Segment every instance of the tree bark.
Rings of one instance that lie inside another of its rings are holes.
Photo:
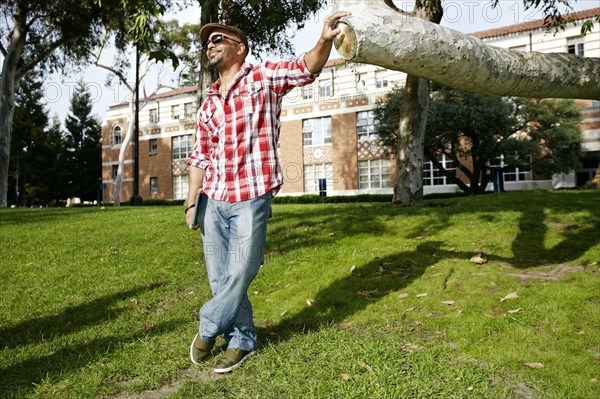
[[[555,53],[520,52],[486,45],[479,39],[394,10],[387,6],[384,1],[342,1],[337,2],[338,9],[351,11],[352,15],[340,21],[341,33],[336,40],[336,47],[341,56],[349,61],[373,64],[431,80],[454,89],[488,95],[512,96],[535,98],[557,98],[600,99],[600,59],[579,57],[571,54]]]
[[[13,116],[15,104],[15,89],[19,79],[23,75],[19,73],[18,64],[25,45],[27,32],[26,21],[25,16],[17,5],[16,11],[14,15],[14,28],[9,45],[6,50],[0,75],[0,208],[5,208],[8,204],[8,179]]]

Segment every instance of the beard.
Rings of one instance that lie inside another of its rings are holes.
[[[212,55],[214,56],[209,57],[209,64],[212,66],[216,66],[222,62],[223,60],[223,56],[222,52],[217,52]]]

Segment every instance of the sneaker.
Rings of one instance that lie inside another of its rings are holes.
[[[241,365],[245,360],[257,352],[253,351],[249,352],[238,348],[228,348],[219,360],[216,365],[214,369],[214,373],[227,373],[231,371]]]
[[[207,359],[211,354],[212,349],[214,345],[215,341],[209,342],[203,341],[197,333],[191,344],[190,349],[190,355],[191,361],[195,364],[199,364],[203,361]]]

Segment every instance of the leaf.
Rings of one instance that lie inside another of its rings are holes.
[[[351,376],[345,373],[343,373],[342,372],[341,377],[344,381],[347,381],[351,379]]]
[[[340,323],[338,326],[339,329],[342,330],[346,330],[350,328],[351,327],[351,323]]]
[[[517,309],[508,310],[507,313],[510,314],[515,314],[520,312],[521,310],[521,308],[517,308]]]
[[[315,301],[312,299],[307,299],[306,302],[306,304],[310,307],[314,306]]]
[[[527,367],[536,369],[540,369],[545,367],[544,364],[536,362],[525,362],[527,363],[522,363],[522,365]]]
[[[508,294],[500,300],[500,302],[504,302],[505,300],[514,299],[518,299],[519,297],[517,293],[515,292],[513,292]]]
[[[284,316],[288,311],[289,310],[285,310],[281,312],[280,315],[280,316]]]
[[[476,255],[470,258],[470,262],[476,264],[483,264],[487,262],[487,259],[484,258],[479,255]]]
[[[447,301],[442,301],[441,303],[449,306],[453,306],[455,305],[455,301],[449,300],[445,300]]]
[[[425,297],[429,294],[425,293],[420,293],[422,294],[417,294],[416,297],[419,298]]]
[[[350,273],[351,273],[356,269],[356,265],[352,265],[350,269]]]
[[[409,294],[405,293],[400,293],[398,296],[399,299],[403,299],[409,296]]]

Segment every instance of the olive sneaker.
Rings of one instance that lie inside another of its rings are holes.
[[[214,373],[227,373],[231,371],[241,365],[245,360],[257,352],[253,351],[249,352],[238,348],[228,348],[219,360],[216,365],[214,369]]]
[[[207,359],[211,354],[212,349],[216,341],[209,342],[203,341],[197,333],[191,344],[190,349],[190,357],[191,361],[195,364],[199,364],[203,361]]]

